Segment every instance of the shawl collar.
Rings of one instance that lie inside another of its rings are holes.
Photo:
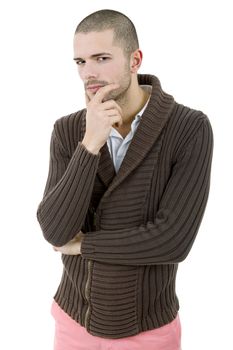
[[[112,160],[108,150],[107,143],[100,150],[101,155],[99,164],[98,173],[99,176],[108,189],[107,192],[111,191],[117,187],[141,162],[149,151],[158,138],[168,119],[174,106],[174,98],[162,90],[160,82],[157,77],[150,75],[144,75],[138,74],[138,80],[140,85],[152,85],[152,93],[147,107],[142,115],[142,117],[138,127],[126,153],[125,157],[117,174],[116,174]]]

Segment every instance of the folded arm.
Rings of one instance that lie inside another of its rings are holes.
[[[213,139],[212,130],[210,125],[208,119],[204,119],[196,134],[185,149],[180,154],[173,167],[171,176],[161,200],[157,214],[153,221],[141,226],[112,231],[101,230],[94,232],[86,233],[81,245],[81,252],[84,258],[92,259],[97,261],[116,264],[135,265],[162,264],[176,263],[185,259],[191,248],[199,228],[205,209],[208,197],[213,144]]]

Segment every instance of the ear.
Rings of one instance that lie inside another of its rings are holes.
[[[142,61],[142,59],[143,55],[141,50],[138,49],[131,54],[130,65],[130,69],[131,73],[137,73],[137,72],[139,69],[141,65]]]

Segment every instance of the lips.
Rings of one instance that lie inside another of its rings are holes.
[[[87,90],[93,93],[97,92],[102,86],[103,88],[103,85],[89,85],[88,87],[87,85]]]

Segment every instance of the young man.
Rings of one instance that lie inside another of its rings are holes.
[[[38,208],[37,215],[45,238],[56,250],[61,252],[64,266],[62,278],[54,298],[52,313],[56,321],[55,349],[119,349],[180,350],[180,326],[178,313],[179,305],[175,290],[175,283],[178,264],[186,258],[192,246],[202,219],[208,198],[213,141],[211,126],[207,117],[201,112],[176,103],[173,97],[162,90],[159,80],[155,76],[137,74],[143,59],[134,25],[124,14],[110,10],[102,10],[88,16],[78,25],[74,37],[74,59],[85,88],[86,108],[59,119],[55,122],[51,140],[49,173],[43,198]]]

